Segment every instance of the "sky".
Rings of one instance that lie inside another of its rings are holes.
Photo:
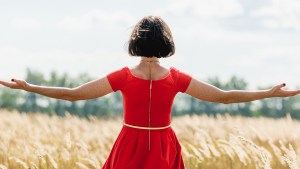
[[[162,1],[144,0],[112,0],[108,1],[100,0],[54,0],[50,1],[40,0],[12,0],[8,1],[0,0],[0,80],[7,80],[11,78],[24,78],[27,68],[39,71],[48,76],[52,70],[61,73],[67,72],[74,77],[81,73],[87,73],[96,78],[100,78],[113,71],[126,66],[132,67],[139,63],[139,58],[128,56],[126,49],[127,41],[134,25],[142,18],[149,15],[161,16],[169,26],[172,32],[176,48],[175,55],[169,58],[161,59],[161,64],[167,67],[174,67],[193,76],[194,78],[205,81],[209,77],[218,77],[223,81],[227,81],[231,76],[235,75],[249,82],[249,89],[254,89],[259,86],[269,86],[285,82],[291,90],[300,85],[300,56],[300,0],[183,0],[166,0]]]

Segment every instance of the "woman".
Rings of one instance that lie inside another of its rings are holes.
[[[104,169],[184,169],[184,165],[181,153],[181,147],[171,126],[171,109],[174,97],[179,92],[184,92],[195,98],[206,101],[228,104],[232,103],[247,102],[260,99],[275,97],[287,97],[299,94],[300,90],[289,91],[281,89],[286,85],[284,83],[266,90],[250,91],[238,90],[225,91],[195,79],[188,75],[174,68],[167,69],[160,64],[159,59],[173,55],[175,51],[175,47],[169,27],[166,24],[160,17],[148,16],[140,20],[134,28],[129,40],[128,51],[130,55],[140,57],[141,59],[139,64],[131,69],[127,67],[117,70],[100,79],[92,81],[75,88],[51,87],[39,86],[30,84],[23,80],[14,79],[10,82],[0,81],[0,84],[15,89],[19,89],[40,94],[48,97],[72,101],[94,99],[119,90],[122,92],[124,108],[124,124],[122,129],[103,168]]]

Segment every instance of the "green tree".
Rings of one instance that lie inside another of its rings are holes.
[[[16,90],[6,89],[8,88],[3,88],[0,92],[0,107],[6,109],[10,110],[17,109],[18,107],[18,99],[20,98],[21,94],[21,92]]]

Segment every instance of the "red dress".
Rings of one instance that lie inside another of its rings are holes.
[[[114,91],[120,90],[123,98],[124,114],[124,122],[131,125],[148,127],[150,123],[150,127],[160,127],[169,125],[171,122],[171,114],[172,106],[175,95],[179,92],[185,92],[192,78],[188,75],[174,68],[170,68],[169,74],[164,78],[157,80],[152,80],[151,105],[149,114],[150,92],[149,88],[150,84],[150,80],[142,79],[133,75],[128,67],[124,67],[107,75],[107,77],[111,86]],[[102,169],[185,169],[181,153],[181,146],[172,128],[171,127],[159,130],[150,130],[150,141],[149,138],[149,130],[139,129],[134,128],[123,125],[123,126],[113,146],[109,156]],[[149,144],[151,145],[149,151]]]

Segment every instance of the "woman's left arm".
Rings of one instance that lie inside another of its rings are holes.
[[[282,88],[286,85],[284,83],[273,87],[269,89],[263,90],[250,91],[244,90],[232,90],[226,91],[204,82],[198,80],[193,78],[190,83],[185,93],[186,93],[193,97],[204,101],[220,103],[228,104],[231,103],[235,103],[248,102],[256,100],[275,97],[287,97],[294,96],[300,94],[300,90],[286,90]]]
[[[285,86],[284,82],[283,84],[278,85],[271,88],[272,89],[262,90],[253,91],[241,90],[234,90],[226,91],[225,94],[226,92],[227,103],[235,103],[246,102],[268,98],[279,97],[289,97],[294,96],[300,94],[300,90],[289,90],[281,89]]]
[[[107,78],[108,77],[104,77],[102,78],[97,80],[91,81],[75,88],[57,87],[51,87],[34,85],[26,82],[27,81],[22,80],[12,79],[12,82],[10,82],[0,81],[0,84],[13,89],[19,89],[35,93],[49,97],[59,99],[71,101],[84,100],[92,99],[100,97],[112,92],[114,92],[113,91]]]

